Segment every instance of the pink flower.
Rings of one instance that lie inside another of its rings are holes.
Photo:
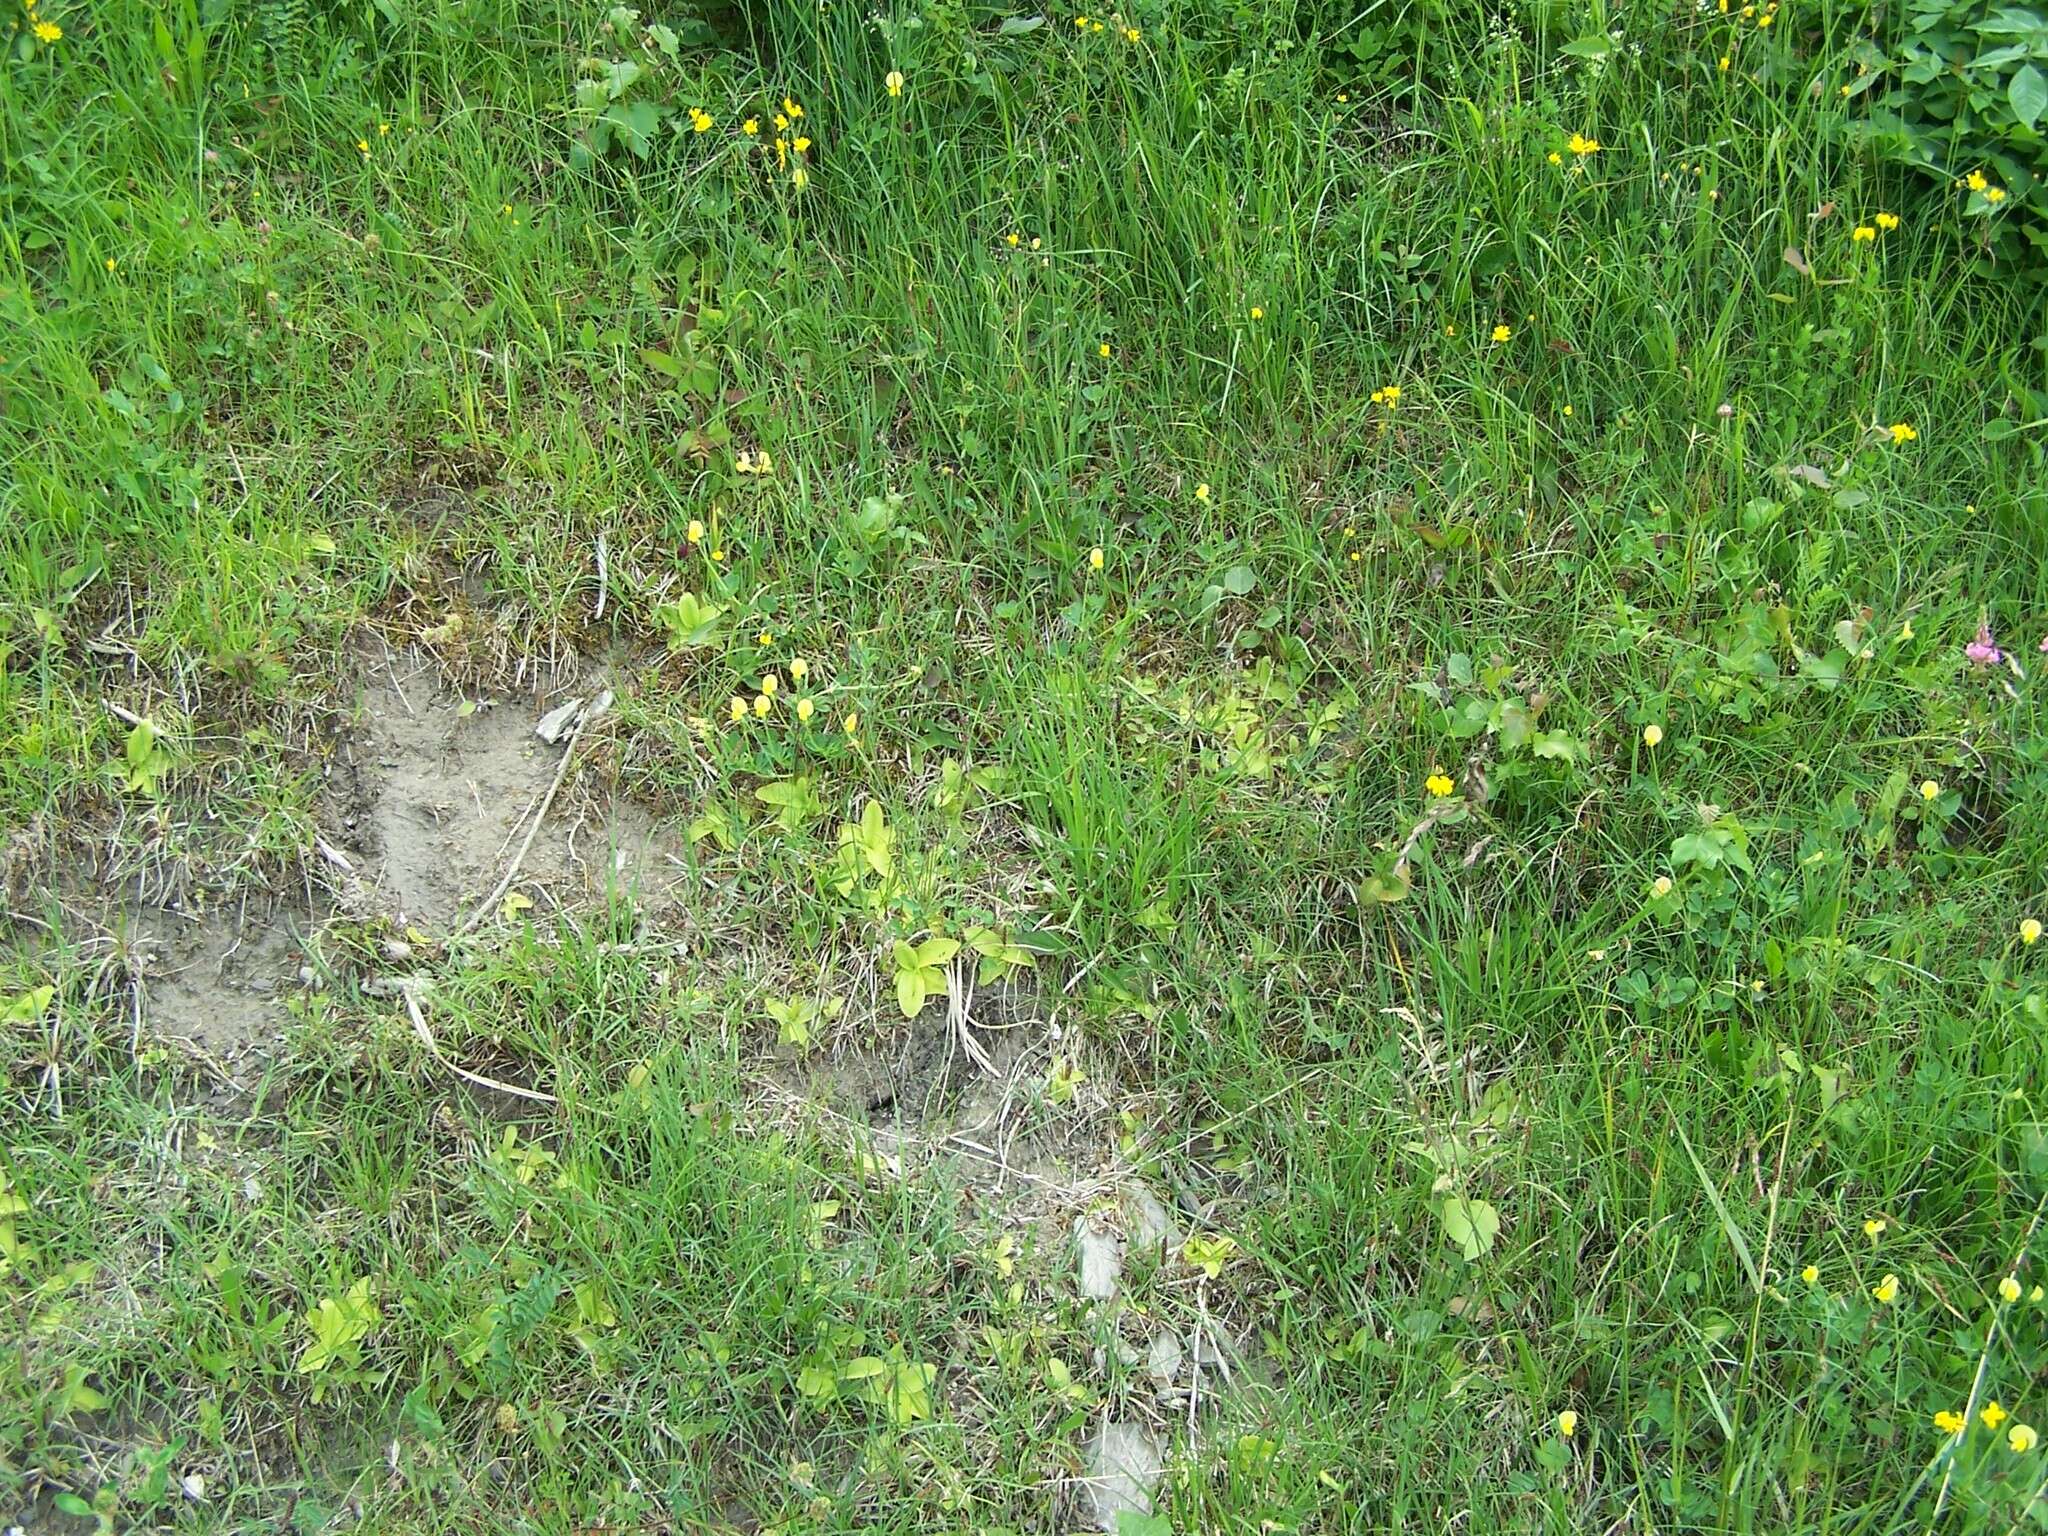
[[[2039,650],[2044,654],[2048,654],[2048,634],[2044,634],[2039,646]]]
[[[1980,625],[1976,639],[1965,647],[1965,655],[1972,664],[1978,666],[1994,665],[2003,660],[2003,654],[1993,642],[1992,634],[1987,622]]]

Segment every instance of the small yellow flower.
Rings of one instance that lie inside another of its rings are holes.
[[[1569,138],[1567,147],[1573,155],[1582,158],[1598,152],[1602,147],[1596,139],[1585,137],[1575,132]]]
[[[779,676],[775,673],[771,672],[763,676],[759,686],[759,692],[763,695],[773,697],[779,689]]]
[[[790,180],[792,187],[798,190],[803,190],[808,185],[809,175],[806,168],[800,165],[792,170]]]
[[[1105,359],[1111,356],[1111,345],[1105,342],[1098,345],[1098,356]]]
[[[1867,1238],[1874,1244],[1887,1229],[1888,1223],[1884,1218],[1868,1218],[1863,1224],[1863,1230]]]
[[[1250,308],[1249,312],[1250,318],[1254,321],[1261,321],[1265,316],[1265,312],[1262,307],[1255,305]]]
[[[1909,641],[1915,637],[1915,629],[1909,617],[1902,624],[1898,637],[1899,641]]]
[[[1447,798],[1454,792],[1454,781],[1440,771],[1431,773],[1426,779],[1425,787],[1430,796],[1437,798]]]
[[[2032,946],[2040,940],[2044,931],[2042,922],[2037,918],[2029,917],[2022,920],[2019,929],[2020,940],[2024,945]]]
[[[782,100],[782,110],[790,119],[800,119],[804,117],[804,109],[790,98],[786,96]]]
[[[792,681],[801,682],[807,678],[810,669],[807,660],[798,656],[790,661],[789,670]]]
[[[1880,211],[1875,217],[1875,223],[1880,230],[1887,232],[1896,231],[1900,226],[1900,217],[1893,213]]]
[[[117,260],[112,257],[106,257],[104,263],[104,267],[107,272],[112,273],[117,268]]]
[[[844,717],[843,728],[847,736],[852,737],[858,730],[860,718],[857,712],[850,712]]]
[[[744,474],[752,474],[756,470],[753,456],[750,452],[742,451],[735,455],[733,463],[734,472]]]
[[[885,86],[890,97],[898,97],[902,95],[905,83],[905,78],[901,71],[892,69],[885,77]]]
[[[773,119],[774,126],[778,132],[786,131],[790,125],[790,118],[782,113],[776,113]]]
[[[1721,55],[1718,60],[1717,66],[1720,71],[1725,72],[1730,69],[1731,62],[1730,57],[1726,55]]]
[[[1085,15],[1077,15],[1074,22],[1076,29],[1085,31],[1090,26],[1090,18]]]
[[[772,697],[764,692],[757,695],[752,702],[753,713],[758,717],[765,717],[772,707]]]
[[[1900,445],[1917,440],[1918,432],[1910,423],[1899,422],[1893,424],[1887,429],[1894,445]]]
[[[38,19],[34,21],[32,30],[37,39],[45,44],[50,44],[62,39],[63,33],[61,26],[45,20]]]
[[[815,706],[812,699],[805,697],[799,699],[796,706],[796,712],[799,722],[808,723],[812,718]]]
[[[1671,893],[1674,887],[1672,879],[1667,876],[1660,875],[1653,883],[1652,888],[1653,898],[1660,899],[1666,897]]]
[[[721,547],[712,549],[711,558],[714,562],[723,562],[726,558],[726,551]]]
[[[707,132],[713,125],[713,119],[710,114],[699,107],[693,107],[688,111],[693,131],[699,134]]]
[[[1553,166],[1561,166],[1564,161],[1560,152],[1553,150],[1546,157],[1549,164]]]
[[[706,531],[705,526],[701,520],[692,519],[689,523],[686,532],[687,541],[693,545],[700,543],[703,539]]]
[[[2008,1432],[2007,1442],[2011,1451],[2016,1454],[2023,1454],[2033,1449],[2039,1442],[2039,1437],[2034,1428],[2025,1424],[2017,1424]]]
[[[807,153],[812,144],[812,140],[806,136],[799,135],[792,140],[791,149],[798,154]]]
[[[760,128],[759,118],[749,117],[742,122],[742,133],[748,136],[757,136]]]
[[[2044,1301],[2044,1297],[2048,1297],[2048,1291],[2042,1284],[2037,1284],[2028,1292],[2028,1299],[2030,1303],[2038,1305]]]
[[[1997,186],[1991,186],[1986,189],[1983,194],[1987,203],[1995,204],[2004,200],[2007,194],[2004,188]]]
[[[1953,1436],[1962,1432],[1967,1422],[1962,1414],[1951,1410],[1941,1410],[1932,1415],[1934,1426],[1944,1434]]]
[[[1041,237],[1032,237],[1029,243],[1029,248],[1034,251],[1039,250],[1042,244]]]
[[[1142,34],[1138,27],[1132,26],[1124,28],[1124,36],[1127,42],[1136,43],[1141,40]]]
[[[1899,1282],[1896,1275],[1888,1273],[1872,1291],[1873,1298],[1881,1304],[1890,1305],[1896,1300],[1899,1292]]]
[[[1197,485],[1194,492],[1195,500],[1207,504],[1211,498],[1211,486],[1205,482]]]
[[[730,699],[729,710],[729,717],[731,721],[737,723],[747,718],[748,708],[747,701],[739,696],[734,696]]]
[[[1496,344],[1504,344],[1509,340],[1512,334],[1511,327],[1503,322],[1494,326],[1491,333],[1492,341]]]
[[[1577,1414],[1572,1410],[1567,1409],[1558,1414],[1556,1422],[1558,1434],[1565,1439],[1569,1439],[1574,1436],[1577,1425]]]
[[[2015,1303],[2021,1298],[2022,1289],[2015,1276],[2009,1274],[2000,1280],[1997,1290],[2002,1300],[2008,1303]]]
[[[1817,1266],[1809,1264],[1801,1272],[1801,1278],[1808,1286],[1817,1285],[1821,1276]]]
[[[371,152],[370,147],[366,139],[359,138],[355,143],[355,147],[359,150],[359,152],[365,159],[369,158]]]
[[[1646,747],[1654,748],[1661,743],[1664,734],[1659,724],[1651,723],[1643,728],[1641,739]]]
[[[1858,225],[1852,231],[1852,242],[1869,242],[1875,240],[1876,232],[1871,225]]]
[[[377,131],[380,137],[388,136],[391,130],[389,122],[379,122]]]
[[[1005,236],[1007,245],[1014,250],[1020,245],[1022,237],[1019,233],[1014,231]]]
[[[1979,1417],[1985,1428],[1995,1431],[2010,1416],[1998,1400],[1993,1399],[1980,1410]]]
[[[1105,559],[1103,547],[1097,546],[1091,549],[1088,558],[1088,563],[1091,570],[1098,571],[1103,570]]]
[[[1919,787],[1919,793],[1924,801],[1932,802],[1941,794],[1941,787],[1938,782],[1932,779],[1923,780]]]
[[[1966,185],[1969,190],[1981,192],[1986,190],[1989,184],[1987,179],[1980,170],[1974,170],[1966,177]]]

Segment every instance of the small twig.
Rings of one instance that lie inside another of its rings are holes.
[[[544,1092],[507,1083],[470,1071],[453,1062],[441,1052],[427,1023],[418,1000],[416,980],[399,981],[398,989],[404,1001],[412,1024],[419,1039],[435,1060],[459,1077],[475,1085],[541,1103],[556,1104],[559,1100]]]
[[[546,817],[552,802],[564,779],[585,729],[608,709],[613,695],[607,690],[601,694],[581,716],[567,743],[554,776],[530,822],[525,836],[498,884],[455,933],[459,936],[471,932],[496,905],[510,888]]]
[[[1188,1446],[1190,1458],[1195,1454],[1197,1439],[1197,1417],[1201,1388],[1201,1370],[1202,1342],[1210,1335],[1206,1307],[1206,1278],[1198,1281],[1198,1330],[1195,1336],[1195,1347],[1190,1351],[1191,1367],[1191,1378],[1188,1408]]]
[[[608,597],[608,566],[606,538],[601,530],[597,536],[595,551],[599,588],[598,597],[593,615],[594,619],[602,619],[607,605]]]

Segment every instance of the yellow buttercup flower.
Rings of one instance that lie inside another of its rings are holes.
[[[1910,423],[1898,422],[1893,424],[1887,429],[1894,445],[1900,445],[1917,440],[1918,432]]]
[[[711,559],[715,562],[723,562],[726,557],[726,551],[721,547],[715,547],[711,553]]]
[[[898,97],[902,95],[906,79],[900,70],[891,70],[885,77],[885,85],[888,95],[892,97]]]
[[[689,116],[694,132],[701,134],[709,130],[713,125],[713,118],[700,107],[692,107],[689,111]]]
[[[1897,1275],[1887,1273],[1872,1291],[1873,1298],[1881,1304],[1890,1305],[1895,1301],[1899,1292],[1899,1281]]]
[[[1820,1273],[1817,1266],[1809,1264],[1801,1271],[1801,1278],[1809,1286],[1819,1284]]]
[[[774,645],[775,636],[772,631],[765,629],[757,635],[757,644],[765,648]]]
[[[1986,1428],[1994,1431],[2010,1416],[1998,1400],[1992,1399],[1979,1411],[1979,1419]]]
[[[742,122],[742,133],[748,136],[757,136],[760,128],[759,118],[749,117]]]
[[[786,96],[782,100],[782,110],[792,119],[800,119],[804,117],[804,109],[790,98]]]
[[[1021,243],[1022,238],[1019,233],[1014,231],[1005,236],[1007,245],[1013,249],[1017,248]]]
[[[1995,185],[1985,189],[1983,194],[1987,202],[1995,204],[2004,200],[2007,194],[2004,188]]]
[[[1999,1281],[1998,1293],[2003,1301],[2010,1303],[2017,1302],[2021,1297],[2022,1289],[2015,1276],[2009,1274]]]
[[[1105,359],[1111,356],[1112,350],[1110,344],[1105,342],[1098,345],[1098,356]]]
[[[1194,493],[1195,498],[1198,502],[1207,503],[1211,498],[1211,488],[1207,482],[1197,484]]]
[[[1898,215],[1888,212],[1879,212],[1875,217],[1875,223],[1879,229],[1888,232],[1897,230],[1900,226],[1900,219]]]
[[[1567,147],[1574,156],[1584,157],[1598,152],[1602,147],[1596,139],[1585,137],[1575,132],[1569,138]]]
[[[1491,333],[1492,341],[1496,344],[1504,344],[1510,339],[1512,332],[1510,326],[1504,323],[1499,323],[1494,326]]]
[[[1641,739],[1646,747],[1654,748],[1661,743],[1664,734],[1659,724],[1651,723],[1643,728]]]
[[[807,723],[811,720],[815,707],[812,699],[805,697],[799,699],[796,706],[796,713],[800,722]]]
[[[1250,308],[1249,312],[1250,318],[1254,321],[1261,321],[1265,316],[1265,310],[1260,306],[1255,305]]]
[[[32,30],[37,39],[46,44],[51,44],[61,39],[63,35],[62,27],[46,20],[36,19],[33,24]]]
[[[806,136],[799,135],[793,139],[791,147],[794,152],[800,154],[807,153],[812,144],[812,140]]]
[[[1966,1426],[1966,1421],[1962,1414],[1951,1410],[1941,1410],[1932,1415],[1935,1428],[1950,1436],[1961,1433]]]
[[[1547,162],[1553,166],[1561,166],[1563,163],[1563,158],[1560,152],[1553,150],[1546,155]]]
[[[2017,1424],[2008,1432],[2007,1441],[2010,1450],[2016,1454],[2023,1454],[2033,1449],[2039,1442],[2039,1436],[2033,1428],[2025,1424]]]
[[[1877,233],[1871,225],[1858,225],[1852,231],[1852,242],[1873,242]]]
[[[1438,771],[1430,774],[1425,781],[1425,788],[1432,797],[1439,798],[1449,797],[1454,791],[1454,781],[1448,776]]]
[[[1731,58],[1727,55],[1721,55],[1718,60],[1717,67],[1719,71],[1725,72],[1729,70],[1731,65]]]
[[[1981,192],[1987,189],[1989,184],[1987,179],[1980,170],[1973,170],[1966,178],[1965,183],[1969,190]]]
[[[1570,1439],[1575,1433],[1577,1422],[1577,1416],[1575,1411],[1567,1409],[1558,1414],[1556,1422],[1558,1434],[1563,1438]]]
[[[2021,922],[2019,929],[2020,940],[2025,945],[2032,946],[2040,940],[2044,931],[2042,921],[2029,916]]]

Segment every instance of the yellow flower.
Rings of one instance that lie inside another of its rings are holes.
[[[845,733],[850,737],[854,735],[858,729],[860,717],[857,712],[850,712],[844,717],[843,726]]]
[[[1874,241],[1876,233],[1875,229],[1869,225],[1858,225],[1852,231],[1852,242],[1867,242]]]
[[[790,181],[793,188],[801,190],[807,187],[809,177],[807,169],[802,166],[798,166],[791,172]]]
[[[1899,228],[1901,222],[1898,215],[1888,212],[1881,211],[1875,217],[1875,222],[1879,229],[1888,232],[1894,231]]]
[[[747,474],[754,473],[754,460],[751,452],[743,451],[734,455],[733,468],[736,473]]]
[[[1006,236],[1006,243],[1013,249],[1018,247],[1021,242],[1021,235],[1017,232],[1013,231]]]
[[[1104,551],[1099,545],[1091,549],[1088,558],[1088,562],[1091,570],[1098,571],[1103,570],[1105,558]]]
[[[1195,500],[1206,504],[1211,498],[1211,487],[1205,482],[1197,485],[1194,492]]]
[[[902,95],[905,83],[905,78],[901,71],[892,69],[885,77],[885,86],[890,97],[898,97]]]
[[[1040,249],[1042,242],[1041,237],[1033,237],[1029,243],[1029,248],[1035,252]]]
[[[773,118],[774,126],[778,132],[786,130],[790,125],[790,119],[782,113],[778,113]]]
[[[1908,641],[1914,638],[1915,634],[1912,622],[1909,617],[1902,624],[1898,637],[1899,641]]]
[[[1652,723],[1644,727],[1642,733],[1642,740],[1645,746],[1653,748],[1660,744],[1663,738],[1663,732],[1660,725]]]
[[[805,697],[798,700],[796,707],[796,713],[800,722],[807,723],[811,720],[815,707],[812,699]]]
[[[45,20],[38,19],[33,22],[33,32],[37,39],[46,44],[54,43],[62,38],[63,34],[61,26]]]
[[[760,126],[758,118],[750,117],[742,122],[742,133],[748,136],[758,136]]]
[[[700,107],[692,107],[689,111],[689,116],[694,132],[701,134],[709,130],[713,125],[713,118]]]
[[[1561,153],[1553,150],[1546,157],[1549,164],[1553,166],[1561,166],[1563,162]]]
[[[1452,779],[1440,771],[1431,773],[1426,779],[1425,788],[1431,797],[1440,798],[1448,797],[1453,793],[1454,784]]]
[[[769,713],[772,706],[772,699],[768,693],[764,692],[757,695],[752,702],[753,713],[758,717],[764,717]]]
[[[1867,1238],[1874,1244],[1885,1231],[1888,1224],[1883,1218],[1868,1218],[1863,1224],[1863,1229]]]
[[[802,154],[807,153],[812,144],[810,137],[800,135],[794,138],[791,147],[795,153]]]
[[[1980,1420],[1986,1428],[1994,1431],[2010,1416],[1997,1399],[1993,1399],[1982,1408],[1979,1413]]]
[[[370,155],[370,147],[366,139],[359,138],[356,142],[356,146],[362,156],[367,159]]]
[[[772,646],[775,638],[772,631],[764,629],[757,634],[757,644],[764,648]]]
[[[786,96],[782,100],[782,110],[790,119],[800,119],[804,117],[804,109],[790,98]]]
[[[1986,202],[1995,204],[2002,201],[2007,196],[2004,188],[1997,186],[1990,186],[1983,192]]]
[[[745,719],[748,711],[747,701],[739,696],[734,696],[730,699],[729,712],[730,720],[736,723]]]
[[[2038,919],[2029,917],[2022,920],[2019,929],[2020,940],[2025,945],[2031,946],[2039,941],[2043,933],[2043,923]]]
[[[1105,359],[1111,356],[1111,346],[1105,342],[1099,345],[1098,350],[1098,356]]]
[[[1563,1438],[1570,1439],[1575,1433],[1577,1422],[1577,1416],[1575,1411],[1567,1409],[1558,1414],[1556,1422],[1558,1434]]]
[[[1933,1422],[1936,1428],[1945,1434],[1953,1436],[1962,1432],[1967,1422],[1962,1414],[1951,1410],[1942,1410],[1933,1414]]]
[[[1134,26],[1124,28],[1124,35],[1127,42],[1135,43],[1141,40],[1141,30]]]
[[[1724,72],[1730,69],[1731,59],[1726,54],[1719,57],[1717,66],[1719,70]]]
[[[2033,1449],[2039,1442],[2039,1436],[2033,1428],[2025,1424],[2017,1424],[2008,1432],[2007,1441],[2010,1450],[2016,1454],[2023,1454]]]
[[[2048,1297],[2048,1291],[2042,1284],[2036,1284],[2028,1294],[2029,1302],[2037,1305],[2043,1303],[2044,1297]]]
[[[1757,24],[1760,29],[1769,27],[1773,22],[1775,18],[1773,13],[1767,13],[1757,18]]]
[[[1569,138],[1567,147],[1574,156],[1583,157],[1596,153],[1601,149],[1600,143],[1595,139],[1584,137],[1575,132]]]
[[[391,130],[389,122],[380,122],[378,125],[378,133],[380,137],[388,136]]]
[[[2002,1300],[2008,1303],[2016,1303],[2020,1298],[2023,1291],[2015,1276],[2009,1274],[2000,1280],[1997,1290]]]
[[[772,697],[776,694],[779,688],[779,678],[776,673],[770,672],[763,677],[759,686],[759,691],[762,695]]]
[[[106,271],[112,273],[117,268],[117,260],[111,256],[104,259],[104,266]]]
[[[1672,880],[1669,876],[1660,875],[1653,883],[1652,888],[1653,898],[1661,899],[1669,895],[1675,887]]]
[[[1966,185],[1969,190],[1981,192],[1986,190],[1989,184],[1981,170],[1974,170],[1966,177]]]
[[[706,534],[705,526],[701,520],[694,519],[689,522],[686,532],[687,541],[693,545],[700,543]]]
[[[1881,1304],[1890,1305],[1896,1300],[1899,1290],[1899,1282],[1896,1275],[1887,1273],[1872,1291],[1873,1298]]]
[[[1510,339],[1512,332],[1510,326],[1504,323],[1499,323],[1494,326],[1491,333],[1493,342],[1497,344],[1504,344]]]
[[[711,557],[714,562],[723,562],[726,557],[726,551],[721,547],[712,549]]]
[[[1923,780],[1919,787],[1919,793],[1924,801],[1933,801],[1941,794],[1941,787],[1938,782],[1932,779]]]
[[[1264,319],[1265,312],[1262,307],[1255,305],[1250,308],[1250,318],[1254,321],[1260,321]]]
[[[1801,1278],[1809,1286],[1818,1284],[1821,1275],[1816,1265],[1808,1264],[1801,1272]]]
[[[791,660],[789,664],[789,670],[792,681],[801,682],[807,678],[809,670],[809,663],[803,657],[798,657]]]
[[[1085,15],[1077,15],[1075,19],[1075,25],[1078,30],[1086,30],[1089,26],[1090,22],[1090,18]]]

